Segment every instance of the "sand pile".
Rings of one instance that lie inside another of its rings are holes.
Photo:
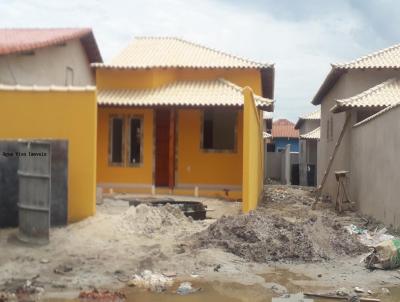
[[[189,224],[192,224],[192,220],[185,216],[181,210],[169,204],[158,207],[148,206],[144,204],[141,204],[135,207],[131,207],[121,215],[121,219],[117,226],[118,230],[134,234],[150,236],[155,233],[161,233],[172,232],[176,230],[182,229]]]
[[[218,247],[250,261],[260,262],[277,261],[312,261],[331,258],[341,254],[354,255],[365,251],[365,247],[349,234],[340,226],[331,221],[330,217],[315,217],[303,222],[292,222],[276,215],[271,215],[266,209],[259,209],[248,214],[244,214],[234,217],[223,217],[211,225],[197,236],[195,246],[200,247]]]

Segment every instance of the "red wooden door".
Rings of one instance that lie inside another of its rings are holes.
[[[170,171],[169,170],[170,166],[169,162],[170,156],[170,109],[157,109],[156,112],[156,130],[155,163],[155,186],[163,186],[165,187],[170,185],[169,180]]]

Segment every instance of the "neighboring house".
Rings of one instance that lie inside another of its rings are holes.
[[[399,194],[398,152],[400,141],[399,132],[399,110],[397,104],[400,100],[399,95],[400,59],[400,45],[396,45],[344,64],[333,64],[331,70],[312,102],[316,105],[321,105],[321,135],[318,154],[318,183],[320,184],[332,156],[333,158],[332,166],[327,175],[327,180],[322,189],[322,193],[333,200],[336,196],[337,184],[333,173],[338,170],[350,171],[348,182],[351,199],[359,204],[361,211],[396,227],[400,227],[400,207],[397,198]],[[334,150],[343,130],[343,137],[335,155]]]
[[[243,198],[249,209],[254,207],[262,191],[263,131],[262,110],[272,111],[274,69],[273,65],[257,63],[176,38],[141,37],[136,39],[109,63],[95,64],[98,93],[98,127],[97,182],[102,188],[122,191],[221,196],[229,198]],[[246,85],[254,91],[254,102],[250,89],[243,89]]]
[[[59,182],[52,192],[63,190],[63,198],[55,195],[55,199],[62,200],[65,219],[64,223],[76,221],[94,214],[96,207],[96,142],[97,108],[95,87],[89,85],[93,83],[94,77],[90,67],[90,62],[101,62],[101,56],[91,29],[0,29],[0,142],[6,140],[17,146],[17,140],[22,139],[56,140],[67,144],[62,153],[52,155],[58,158],[54,161],[60,166],[66,164],[68,168],[52,179]],[[0,198],[0,215],[15,215],[10,221],[10,225],[17,221],[17,200],[11,200],[14,207],[9,214],[4,212],[4,199]],[[0,162],[3,168],[8,158],[0,155]],[[4,179],[0,184],[0,191],[4,192],[3,185],[7,185]],[[59,161],[66,152],[67,163]],[[66,183],[59,180],[66,178]]]
[[[269,152],[280,151],[284,150],[287,145],[290,144],[290,152],[299,152],[299,131],[295,129],[295,124],[286,119],[279,119],[274,121],[272,125],[272,142],[273,146],[268,149],[275,149]]]
[[[87,28],[79,28],[71,29],[0,29],[0,83],[8,85],[44,85],[77,86],[94,85],[94,75],[90,67],[90,63],[101,62],[102,59],[91,29]]]
[[[299,130],[300,137],[299,150],[299,163],[300,185],[305,186],[315,186],[317,182],[317,162],[318,144],[319,138],[320,116],[320,111],[319,109],[315,111],[299,118],[294,128]]]

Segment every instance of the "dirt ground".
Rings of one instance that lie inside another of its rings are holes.
[[[128,202],[121,200],[123,196],[113,199],[106,198],[103,204],[98,206],[96,216],[63,228],[52,229],[50,244],[44,246],[28,247],[13,239],[16,229],[0,230],[0,290],[12,290],[30,279],[38,287],[43,287],[47,297],[76,297],[77,291],[94,287],[101,288],[118,288],[126,286],[134,275],[149,270],[167,275],[177,275],[178,280],[190,280],[196,277],[206,281],[235,282],[245,285],[255,285],[272,290],[278,294],[290,291],[293,286],[308,290],[335,290],[342,287],[351,289],[359,285],[367,290],[400,285],[400,275],[398,271],[366,270],[360,261],[367,250],[359,242],[342,228],[350,223],[361,226],[366,224],[366,220],[351,211],[339,216],[332,210],[330,204],[320,204],[317,210],[311,210],[312,194],[308,189],[275,185],[268,185],[265,200],[257,211],[249,215],[240,215],[240,203],[217,200],[191,199],[202,201],[209,206],[208,219],[201,221],[194,221],[184,216],[182,212],[169,205],[159,208],[145,206],[129,207]]]

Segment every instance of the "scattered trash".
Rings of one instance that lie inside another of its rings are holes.
[[[357,295],[351,295],[350,297],[349,295],[348,302],[360,302],[360,297]]]
[[[356,234],[359,241],[364,245],[372,247],[381,243],[382,242],[394,239],[394,236],[390,235],[391,234],[386,234],[387,230],[385,227],[379,230],[376,229],[375,231],[371,232],[364,228],[361,228],[356,226],[352,224],[349,225],[344,227],[350,234]]]
[[[51,286],[54,288],[60,289],[64,289],[68,287],[64,284],[58,283],[53,283]]]
[[[177,276],[177,273],[175,272],[170,272],[169,271],[161,273],[166,277],[173,278]]]
[[[78,298],[82,300],[94,300],[113,301],[122,301],[126,299],[126,297],[123,293],[116,291],[111,291],[107,290],[101,291],[95,288],[96,289],[94,289],[90,291],[81,291]]]
[[[50,261],[49,260],[44,258],[45,259],[41,259],[40,262],[40,263],[45,264],[49,263]]]
[[[184,282],[180,284],[176,292],[180,295],[185,295],[190,294],[196,292],[200,290],[200,288],[193,288],[192,284],[189,282]]]
[[[342,300],[346,299],[344,296],[341,296],[332,294],[328,294],[310,293],[304,293],[305,296],[330,299]],[[379,302],[382,300],[373,298],[368,298],[360,297],[356,295],[349,295],[346,301],[353,302]]]
[[[390,290],[387,288],[381,288],[381,293],[385,295],[390,295]]]
[[[219,264],[214,267],[214,272],[219,272],[220,268],[221,270],[221,265]]]
[[[272,298],[272,301],[270,302],[313,302],[313,300],[311,299],[304,298],[304,295],[300,293],[298,294],[284,294],[284,295],[280,297]]]
[[[26,280],[26,281],[23,286],[18,287],[15,292],[16,298],[17,296],[18,301],[36,301],[40,299],[44,292],[44,288],[39,286],[34,285],[34,283],[30,280]]]
[[[350,292],[348,289],[344,288],[338,288],[340,289],[336,290],[336,295],[338,296],[345,297],[349,296]]]
[[[396,268],[400,266],[400,239],[393,239],[395,240],[390,240],[382,242],[374,247],[373,250],[364,260],[367,268],[392,269]]]
[[[145,270],[140,274],[135,274],[132,279],[128,282],[128,286],[134,286],[136,287],[148,289],[154,292],[161,292],[165,291],[168,287],[172,286],[174,282],[172,278],[164,276],[163,274],[155,273],[154,273],[149,270]]]
[[[68,265],[60,265],[54,269],[54,273],[63,275],[64,274],[72,271],[73,270],[72,266]]]
[[[356,293],[364,293],[365,292],[364,289],[363,289],[359,287],[355,287],[354,290]]]
[[[14,293],[4,292],[0,292],[0,302],[14,302],[18,301],[18,300],[15,294]]]

